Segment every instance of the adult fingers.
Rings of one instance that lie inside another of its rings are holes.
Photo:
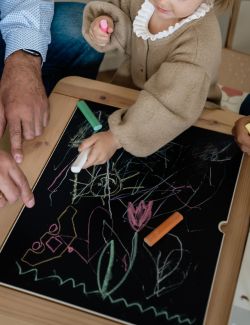
[[[21,200],[22,200],[26,207],[30,208],[34,206],[35,202],[34,196],[31,190],[27,180],[25,176],[21,170],[17,167],[10,170],[9,174],[15,185],[17,186]]]
[[[22,147],[22,135],[21,122],[19,119],[15,119],[13,120],[9,120],[9,129],[10,139],[11,149],[12,155],[15,160],[17,163],[21,163],[23,158]]]
[[[36,136],[40,136],[42,133],[44,128],[48,125],[49,117],[49,102],[47,97],[45,96],[47,95],[42,96],[41,94],[41,102],[39,108],[38,106],[38,110],[39,112],[35,114],[35,132]]]
[[[33,139],[35,136],[35,130],[34,119],[32,120],[22,120],[21,124],[22,126],[22,132],[24,139],[29,140]]]
[[[41,135],[43,132],[43,128],[44,128],[43,126],[44,122],[43,120],[44,116],[43,118],[43,113],[39,114],[38,114],[34,116],[34,129],[35,135],[36,137]]]
[[[50,117],[49,103],[48,102],[48,106],[43,115],[43,126],[44,128],[47,127]]]
[[[2,181],[1,182],[1,186],[0,190],[2,194],[2,199],[0,200],[3,200],[3,197],[6,201],[6,202],[13,203],[17,201],[20,195],[19,189],[17,187],[13,181],[10,176],[8,176]]]
[[[4,207],[6,205],[7,201],[3,193],[0,191],[0,208]]]
[[[4,108],[0,100],[0,138],[2,137],[5,130],[6,125],[6,121],[4,112]]]

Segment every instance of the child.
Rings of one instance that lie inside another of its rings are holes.
[[[105,52],[115,49],[119,49],[125,54],[126,58],[117,71],[112,82],[121,85],[141,89],[138,99],[129,109],[120,109],[111,114],[109,118],[109,130],[92,135],[79,146],[79,151],[92,147],[84,167],[105,163],[121,147],[135,156],[147,156],[155,152],[192,125],[199,117],[207,100],[214,105],[220,103],[220,91],[217,87],[217,74],[220,63],[221,51],[221,34],[218,22],[214,12],[215,7],[226,9],[231,4],[232,0],[112,0],[108,1],[92,1],[85,6],[83,34],[87,41],[98,51]],[[100,28],[100,20],[105,20],[108,26],[106,31]]]

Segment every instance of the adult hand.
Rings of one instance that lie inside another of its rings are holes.
[[[9,154],[5,152],[0,150],[0,208],[5,206],[8,202],[13,204],[19,197],[28,208],[33,207],[35,202],[33,194],[30,188],[27,180],[23,173],[18,166],[14,160]]]
[[[41,74],[41,59],[38,57],[34,57],[22,51],[17,51],[10,55],[6,60],[1,82],[1,98],[6,118],[0,119],[0,135],[2,134],[5,128],[5,119],[7,120],[10,136],[11,152],[16,162],[19,163],[23,160],[22,145],[22,138],[29,140],[42,134],[43,128],[47,126],[49,115],[49,104],[43,84]]]
[[[110,131],[101,132],[94,134],[90,137],[83,141],[79,148],[78,148],[80,152],[85,149],[90,148],[90,152],[89,152],[87,161],[84,165],[84,169],[94,165],[98,165],[103,164],[106,162],[113,156],[117,149],[121,148],[121,146],[117,140],[115,138],[111,131],[109,130]]]
[[[6,120],[5,117],[4,108],[1,101],[1,97],[0,100],[0,139],[3,135],[6,124]],[[1,87],[1,82],[0,85]]]
[[[246,154],[250,155],[250,136],[247,129],[245,128],[245,124],[250,123],[250,116],[245,116],[247,117],[243,117],[236,121],[236,122],[232,131],[232,132],[234,136],[235,140],[243,152],[248,153]]]

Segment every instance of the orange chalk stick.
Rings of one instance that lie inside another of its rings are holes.
[[[183,220],[183,216],[178,212],[175,212],[162,223],[144,238],[144,240],[148,246],[152,246],[157,242],[166,234],[172,229],[180,222]]]

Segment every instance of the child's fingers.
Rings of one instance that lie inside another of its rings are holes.
[[[239,132],[240,130],[244,130],[245,133],[248,133],[248,131],[245,127],[246,124],[250,122],[250,117],[248,116],[241,118],[240,119],[236,121],[235,126],[236,130]]]
[[[242,152],[247,153],[245,154],[250,155],[250,147],[244,145],[240,145],[240,150],[241,148]]]
[[[248,138],[243,134],[244,135],[240,135],[236,137],[235,138],[235,142],[236,142],[243,152],[245,152],[250,149],[250,142]],[[248,135],[247,137],[249,137]]]
[[[106,18],[108,26],[108,33],[113,32],[114,27],[114,23],[112,18],[108,16]]]
[[[89,31],[89,36],[91,40],[94,40],[95,36],[94,36],[92,28],[90,28]]]
[[[232,130],[232,133],[235,139],[235,140],[238,144],[240,146],[242,145],[250,148],[250,136],[247,129],[246,130],[245,126],[248,121],[249,117],[243,117],[245,118],[241,118],[237,121],[236,122]]]
[[[90,38],[96,45],[101,46],[105,46],[109,43],[110,39],[110,38],[109,34],[101,32],[102,33],[101,35],[99,31],[93,32],[93,31],[89,33]]]
[[[79,146],[78,149],[79,153],[80,152],[88,148],[89,148],[95,144],[97,140],[95,136],[96,135],[93,135],[83,141]]]
[[[88,168],[95,165],[100,165],[106,163],[109,158],[109,154],[106,149],[104,144],[99,141],[97,141],[93,144],[92,145],[90,151],[88,155],[88,158],[85,164],[84,163],[84,168]],[[97,140],[101,140],[98,138],[97,136]]]
[[[108,35],[100,30],[99,26],[93,23],[92,23],[89,30],[89,36],[92,41],[97,42],[101,40],[99,39],[106,38],[107,38]]]
[[[91,24],[89,30],[89,36],[92,42],[96,45],[102,47],[106,46],[110,41],[110,36],[113,31],[113,27],[114,27],[113,21],[110,17],[106,16],[100,16],[94,20]],[[107,30],[106,29],[104,30],[101,28],[100,23],[102,21],[106,21],[108,25]]]
[[[92,41],[97,42],[98,42],[101,36],[99,32],[97,30],[91,29],[90,29],[89,33],[89,37],[90,37]]]
[[[95,159],[90,156],[88,156],[88,158],[85,164],[84,163],[83,169],[87,169],[88,168],[96,165],[95,160]]]
[[[250,148],[250,137],[248,133],[248,132],[243,131],[239,133],[238,133],[235,138],[237,142],[238,143],[242,145],[246,146]]]
[[[84,169],[93,166],[104,164],[107,162],[108,158],[104,157],[101,156],[101,152],[100,155],[99,155],[97,151],[91,150],[91,154],[89,155],[87,160],[85,164],[84,165]]]
[[[98,39],[97,44],[100,46],[102,46],[102,44],[107,45],[109,42],[109,37],[107,33],[105,36],[100,36]]]
[[[108,34],[112,34],[114,30],[113,27],[108,27]]]
[[[97,32],[96,30],[95,36],[96,34],[96,38],[98,42],[109,42],[110,38],[110,35],[109,34],[99,30]]]
[[[98,158],[99,154],[98,151],[94,145],[93,147],[92,147],[87,159],[86,163],[84,165],[84,169],[88,168],[95,165],[98,165]]]

